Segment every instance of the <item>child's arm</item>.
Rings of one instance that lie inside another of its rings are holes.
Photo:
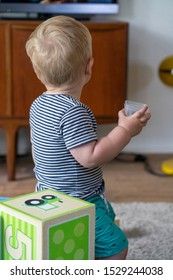
[[[146,112],[148,108],[147,106],[143,107],[143,108],[132,115],[127,117],[124,113],[124,109],[119,112],[119,117],[118,126],[113,129],[107,136],[103,137],[97,141],[93,141],[82,145],[72,149],[70,151],[74,158],[82,165],[87,168],[92,168],[109,161],[113,160],[122,150],[130,141],[132,137],[140,133],[142,129],[150,118],[150,113]]]

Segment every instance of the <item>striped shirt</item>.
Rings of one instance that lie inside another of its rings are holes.
[[[33,148],[35,166],[34,170],[37,181],[37,190],[41,190],[50,188],[56,190],[61,191],[72,196],[84,199],[87,199],[103,192],[104,188],[104,185],[102,177],[102,169],[100,166],[93,168],[86,168],[77,162],[75,158],[71,154],[69,150],[80,145],[97,140],[97,126],[95,118],[89,108],[85,105],[71,96],[63,94],[49,94],[43,93],[32,103],[30,110],[30,125],[32,132],[31,140]]]

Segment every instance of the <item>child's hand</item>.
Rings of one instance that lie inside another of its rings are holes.
[[[118,115],[119,117],[118,126],[120,126],[124,128],[129,131],[129,132],[132,137],[140,133],[142,129],[147,123],[151,116],[150,112],[146,111],[148,110],[148,106],[146,105],[141,109],[133,114],[129,116],[126,116],[123,108],[121,111],[120,110]]]

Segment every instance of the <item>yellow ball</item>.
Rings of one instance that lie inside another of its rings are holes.
[[[168,86],[173,86],[173,56],[168,56],[170,57],[166,57],[161,63],[159,67],[159,76],[163,83],[167,85]]]
[[[171,175],[173,175],[173,159],[168,159],[170,160],[167,160],[163,162],[162,163],[161,167],[163,172],[166,174]]]

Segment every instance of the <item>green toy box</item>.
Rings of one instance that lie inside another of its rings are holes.
[[[0,203],[0,259],[5,260],[41,260],[45,259],[52,260],[81,260],[94,259],[95,215],[95,206],[92,204],[82,200],[74,198],[56,191],[47,190],[45,191],[36,192],[6,200]]]

